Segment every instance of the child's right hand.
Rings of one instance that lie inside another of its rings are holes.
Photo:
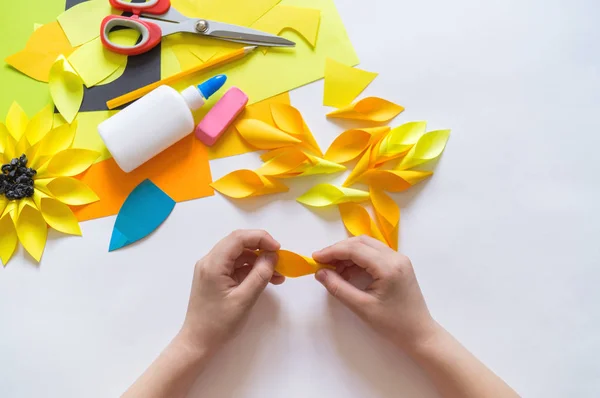
[[[313,258],[318,262],[336,266],[336,271],[325,269],[319,270],[315,278],[324,285],[330,293],[375,329],[404,349],[410,350],[433,336],[440,328],[430,315],[419,286],[410,260],[405,256],[393,250],[378,240],[365,236],[361,236],[348,239],[314,253]],[[373,282],[363,291],[348,282],[350,278],[366,271],[373,278]]]

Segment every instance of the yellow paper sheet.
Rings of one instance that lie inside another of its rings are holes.
[[[388,244],[392,249],[397,250],[398,248],[398,233],[400,218],[400,209],[393,199],[382,190],[371,187],[370,192],[370,196],[380,228]]]
[[[49,88],[52,99],[56,107],[62,116],[68,123],[72,123],[76,116],[83,100],[83,82],[64,56],[60,56],[50,69],[49,82]]]
[[[317,207],[322,207],[349,202],[359,202],[368,200],[369,196],[369,192],[344,187],[340,187],[329,184],[318,184],[296,199],[297,201],[308,206]]]
[[[59,55],[68,56],[74,51],[57,21],[50,23],[43,25],[36,29],[29,39],[24,49],[6,58],[5,62],[26,75],[41,82],[48,82],[49,74],[51,66]]]
[[[65,11],[57,17],[59,23],[67,37],[70,43],[73,47],[77,47],[99,37],[100,33],[100,26],[103,19],[112,13],[117,14],[121,12],[112,9],[109,2],[105,0],[89,0],[81,3]]]
[[[235,171],[226,175],[209,185],[222,194],[230,197],[238,199],[288,191],[288,187],[276,180],[265,176],[262,176],[253,171],[244,169]]]
[[[322,78],[324,74],[323,64],[328,56],[347,64],[358,64],[358,59],[353,49],[333,0],[283,0],[282,5],[317,9],[321,11],[321,21],[316,44],[314,49],[303,40],[297,40],[297,35],[284,31],[281,35],[297,42],[296,47],[287,49],[270,49],[265,55],[258,50],[243,59],[216,69],[195,75],[175,85],[175,89],[183,89],[192,84],[197,84],[211,76],[220,73],[227,74],[228,80],[222,92],[233,86],[238,87],[248,95],[251,104]],[[214,6],[213,18],[209,17],[207,10],[198,5],[197,12],[204,18],[222,21],[237,19],[239,14],[247,13],[248,8],[254,8],[257,2],[238,0],[228,0],[227,4],[235,4],[231,7],[224,5]],[[195,113],[196,121],[200,120],[210,107],[219,98],[209,99],[208,104]],[[183,0],[173,0],[172,5],[187,15],[186,10],[180,6]],[[221,46],[221,41],[214,40]],[[239,9],[244,11],[232,12]]]
[[[351,103],[378,75],[378,73],[369,72],[338,62],[335,59],[327,58],[325,65],[324,92],[323,105],[339,108],[343,107]]]
[[[391,192],[401,192],[406,190],[425,179],[431,176],[434,172],[426,171],[412,171],[408,170],[404,171],[398,170],[369,170],[361,177],[360,181],[368,184],[371,188],[384,190]]]
[[[272,149],[301,143],[301,141],[287,133],[257,119],[243,119],[236,123],[235,127],[245,141],[257,149]]]
[[[367,210],[357,203],[350,202],[348,203],[343,203],[338,205],[341,217],[344,224],[349,233],[353,236],[367,235],[387,244],[387,242],[384,236],[370,216]]]
[[[430,161],[440,156],[444,149],[449,138],[450,130],[438,130],[429,132],[423,135],[400,162],[396,167],[397,170],[405,170]]]
[[[278,256],[278,260],[275,266],[275,271],[284,276],[293,278],[313,274],[321,268],[335,269],[335,267],[328,265],[318,263],[312,258],[299,255],[295,253],[285,250],[280,250],[277,252]]]
[[[388,122],[401,113],[404,109],[403,107],[394,103],[378,97],[367,97],[355,103],[329,113],[326,117],[354,120],[377,122]]]
[[[278,35],[283,31],[287,29],[293,30],[306,40],[311,47],[315,48],[320,22],[320,10],[316,9],[305,8],[282,5],[277,5],[252,25],[252,28],[262,31]],[[266,52],[268,48],[264,47],[263,52]]]
[[[68,57],[69,62],[81,77],[84,83],[88,88],[92,87],[103,80],[107,78],[112,74],[121,66],[126,64],[127,60],[127,56],[110,51],[104,47],[99,37],[92,40],[78,48]],[[127,30],[122,32],[128,32]]]
[[[289,134],[302,141],[301,145],[314,152],[319,156],[323,156],[322,152],[312,133],[306,124],[300,112],[293,106],[285,104],[271,104],[271,114],[276,126],[281,130]]]
[[[256,149],[248,144],[241,136],[232,124],[227,130],[219,139],[216,144],[208,148],[209,156],[209,160],[227,157],[255,151]],[[238,121],[244,119],[256,119],[271,125],[275,125],[271,113],[271,104],[277,103],[286,104],[290,103],[289,93],[284,93],[246,107],[242,114],[237,119]]]

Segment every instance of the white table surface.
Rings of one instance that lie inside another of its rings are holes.
[[[427,120],[431,129],[452,128],[452,136],[432,179],[406,194],[394,195],[402,207],[400,249],[411,257],[431,311],[437,319],[481,359],[526,397],[596,397],[600,395],[600,288],[599,158],[596,151],[600,148],[599,2],[594,1],[490,0],[362,1],[338,0],[338,7],[365,69],[381,73],[365,93],[389,98],[407,107],[392,125],[411,120]],[[83,223],[84,239],[51,233],[41,267],[34,266],[21,250],[7,268],[0,270],[0,397],[112,397],[122,393],[150,363],[178,330],[186,309],[193,265],[218,239],[236,228],[266,228],[288,249],[305,254],[347,237],[336,210],[313,212],[292,199],[322,178],[294,181],[289,194],[235,203],[219,195],[177,205],[167,222],[147,240],[110,254],[107,250],[114,217]],[[436,396],[410,360],[384,342],[334,300],[310,276],[267,289],[241,335],[222,352],[196,384],[193,397],[423,397]],[[323,149],[343,130],[324,118],[321,81],[292,92],[292,101],[303,113]],[[260,165],[257,154],[211,162],[215,179],[235,169]]]

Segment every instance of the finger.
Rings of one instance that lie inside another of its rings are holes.
[[[213,249],[211,253],[216,257],[222,260],[228,268],[233,267],[235,260],[243,253],[245,249],[256,250],[260,249],[270,251],[275,251],[280,248],[280,244],[269,234],[265,231],[261,230],[238,230],[233,232],[218,243]]]
[[[238,285],[242,283],[251,271],[252,267],[251,265],[245,265],[235,269],[232,276]],[[274,273],[271,278],[270,283],[277,285],[283,284],[286,278],[278,273]]]
[[[270,281],[270,283],[274,284],[275,285],[280,285],[285,282],[285,276],[274,274]]]
[[[277,254],[273,252],[264,252],[260,254],[251,270],[235,291],[235,295],[240,295],[242,300],[252,305],[258,298],[274,275],[274,270],[277,259]]]
[[[369,236],[365,235],[361,235],[357,237],[350,238],[350,240],[354,240],[355,239],[375,249],[380,250],[384,252],[391,251],[393,251],[390,247],[382,242],[381,241]]]
[[[369,294],[364,292],[353,286],[347,281],[343,279],[341,275],[331,270],[325,269],[321,269],[315,274],[315,278],[326,288],[329,293],[358,315],[361,315],[369,311],[367,308],[371,302],[372,298]]]
[[[243,253],[234,261],[234,269],[237,269],[248,265],[253,266],[258,256],[257,252],[247,249],[245,249]]]
[[[350,260],[355,264],[364,269],[375,278],[379,278],[386,267],[386,263],[385,258],[380,251],[363,243],[359,240],[348,239],[333,245],[313,254],[314,260],[321,263],[329,264],[334,261],[345,260]]]

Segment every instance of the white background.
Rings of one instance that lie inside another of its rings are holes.
[[[596,397],[600,395],[600,246],[599,185],[600,113],[599,36],[600,3],[593,0],[486,0],[364,1],[338,0],[337,5],[365,69],[381,73],[365,94],[382,96],[407,107],[392,125],[413,120],[428,120],[430,129],[452,128],[452,136],[433,178],[406,194],[395,195],[402,208],[400,249],[411,257],[432,313],[446,328],[525,397]],[[235,203],[219,195],[178,205],[166,223],[148,239],[111,254],[106,251],[115,217],[83,223],[84,239],[51,234],[41,267],[34,266],[21,251],[6,269],[0,270],[0,397],[109,397],[121,394],[149,364],[177,331],[185,313],[193,265],[218,239],[236,228],[267,228],[286,248],[306,255],[347,236],[335,208],[315,213],[292,200],[318,179],[294,181],[289,194]],[[222,352],[197,383],[193,397],[435,397],[417,369],[400,352],[385,343],[328,295],[310,276],[267,289],[241,336]],[[323,149],[344,129],[324,118],[321,81],[292,92],[292,103],[302,111]],[[260,165],[256,154],[212,162],[214,179],[232,170]]]

